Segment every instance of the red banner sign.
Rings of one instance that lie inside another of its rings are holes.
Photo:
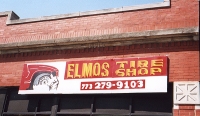
[[[121,77],[129,77],[148,76],[162,76],[167,74],[167,61],[166,57],[153,57],[149,58],[133,58],[113,59],[105,60],[77,61],[71,61],[66,63],[67,66],[65,75],[65,79],[71,79],[90,78],[105,78],[110,77],[114,78]]]

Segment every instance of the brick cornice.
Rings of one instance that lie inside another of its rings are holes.
[[[40,50],[31,51],[24,52],[12,53],[0,54],[0,62],[1,60],[5,61],[6,60],[11,61],[14,59],[12,58],[17,58],[22,59],[28,57],[46,57],[47,60],[50,54],[50,56],[54,56],[57,58],[67,55],[67,57],[73,57],[79,54],[83,54],[94,55],[100,53],[104,53],[106,52],[114,54],[116,51],[123,53],[134,53],[142,50],[143,52],[147,53],[152,50],[154,50],[154,52],[159,52],[159,53],[163,52],[164,49],[165,53],[167,51],[174,51],[172,52],[182,49],[183,51],[183,48],[189,50],[198,50],[198,42],[192,41],[176,41],[178,42],[173,42],[155,43],[137,44],[126,45],[122,46],[107,46],[103,47],[91,46],[89,48],[85,48],[67,49],[49,49],[48,51],[40,49]]]
[[[189,41],[193,40],[198,41],[198,37],[199,31],[198,33],[199,28],[197,27],[193,27],[189,28],[181,28],[177,29],[159,30],[149,31],[137,32],[127,33],[115,34],[105,35],[81,37],[63,38],[56,39],[50,38],[47,40],[30,41],[26,42],[19,42],[3,44],[0,44],[0,54],[15,53],[27,52],[38,51],[44,51],[60,49],[70,49],[85,48],[96,47],[115,46],[119,46],[135,44],[154,43],[172,42],[179,41]]]

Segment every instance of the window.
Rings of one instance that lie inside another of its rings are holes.
[[[3,112],[1,113],[5,116],[10,115],[21,115],[19,116],[26,115],[49,115],[54,114],[60,116],[79,116],[77,115],[84,116],[103,116],[107,115],[114,116],[120,115],[119,116],[129,115],[140,116],[150,115],[155,116],[155,115],[160,116],[172,116],[173,95],[172,90],[172,83],[168,83],[168,93],[141,93],[119,94],[85,94],[83,95],[79,94],[75,94],[67,95],[69,94],[61,95],[63,94],[55,95],[50,94],[48,95],[18,95],[18,87],[4,89],[0,89],[0,108]]]

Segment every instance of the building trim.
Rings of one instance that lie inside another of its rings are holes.
[[[199,111],[200,107],[200,104],[196,104],[195,107],[196,111],[198,109]]]
[[[0,16],[8,16],[6,24],[8,25],[17,24],[27,23],[36,22],[52,20],[55,20],[69,18],[79,17],[95,15],[107,14],[112,13],[123,12],[132,11],[141,10],[152,9],[157,8],[170,7],[170,0],[165,0],[162,2],[150,4],[139,5],[131,6],[126,6],[118,8],[105,9],[92,11],[81,12],[73,13],[58,15],[49,16],[45,16],[38,18],[19,19],[19,16],[17,15],[12,11],[0,12]]]
[[[173,109],[179,109],[179,105],[175,104],[174,103]]]
[[[174,94],[173,98],[174,104],[178,105],[179,104],[199,104],[200,102],[199,87],[199,82],[197,81],[176,81],[178,82],[174,82],[174,91],[173,96]]]
[[[63,38],[54,39],[56,38],[50,38],[47,40],[32,41],[22,42],[16,42],[10,43],[0,44],[0,54],[19,53],[23,52],[44,51],[59,49],[74,49],[102,47],[111,46],[120,46],[136,44],[155,43],[171,42],[182,41],[199,41],[198,37],[195,37],[199,35],[198,28],[199,27],[194,27],[190,28],[181,28],[177,29],[159,30],[150,31],[136,32],[127,33],[115,34],[107,35],[89,36],[83,37]]]

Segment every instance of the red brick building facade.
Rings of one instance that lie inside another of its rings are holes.
[[[173,110],[166,115],[181,116],[200,116],[200,103],[192,103],[188,101],[181,103],[181,101],[175,102],[175,98],[173,98],[176,94],[175,86],[180,86],[175,82],[179,82],[183,85],[192,84],[199,90],[199,84],[200,79],[199,74],[199,6],[199,0],[165,0],[163,3],[144,5],[136,7],[128,7],[105,10],[87,12],[83,12],[63,15],[29,19],[21,19],[13,12],[0,12],[0,86],[5,89],[12,87],[19,87],[24,65],[26,63],[51,62],[77,60],[99,59],[116,58],[136,57],[167,56],[169,60],[168,75],[168,83],[174,85],[174,90],[172,87],[168,92],[174,92],[169,94],[172,107],[166,107]],[[6,111],[5,108],[2,104],[2,112],[4,115],[9,114],[9,104]],[[194,100],[198,102],[199,98],[199,92],[196,92],[197,98]],[[145,110],[143,106],[138,106]]]

